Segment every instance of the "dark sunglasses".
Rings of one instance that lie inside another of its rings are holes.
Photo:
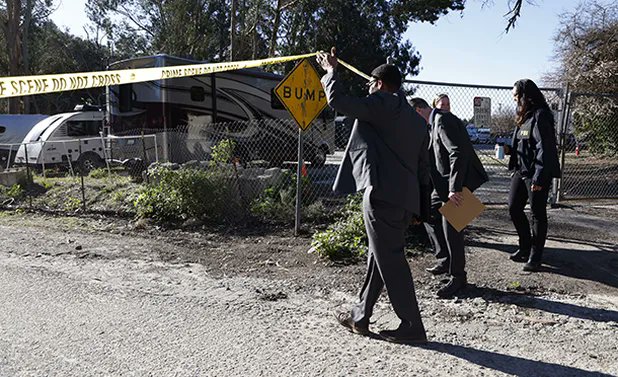
[[[368,81],[365,85],[368,87],[370,87],[374,85],[378,80],[377,78],[372,78],[372,79]]]

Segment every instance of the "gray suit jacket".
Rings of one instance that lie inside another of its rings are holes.
[[[444,112],[436,109],[432,114],[431,137],[431,148],[433,152],[433,160],[432,179],[434,187],[442,201],[447,201],[449,192],[460,192],[464,186],[473,191],[489,180],[487,174],[473,147],[462,121],[450,112]]]
[[[362,98],[346,96],[336,73],[323,76],[322,81],[329,105],[338,112],[356,119],[333,188],[337,192],[346,194],[356,192],[372,185],[372,195],[379,199],[404,208],[415,215],[425,217],[430,203],[420,200],[421,185],[426,187],[431,185],[428,158],[428,137],[424,121],[408,103],[403,92],[393,94],[380,91]]]

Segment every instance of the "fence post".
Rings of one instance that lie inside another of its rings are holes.
[[[107,147],[106,142],[109,142],[110,146],[110,151],[111,149],[111,145],[112,141],[110,139],[104,138],[103,133],[104,132],[99,132],[99,136],[100,134],[102,148],[105,161],[108,172],[108,177],[111,177],[111,172],[110,165],[107,153]]]
[[[141,133],[141,138],[142,150],[143,154],[144,162],[146,165],[146,169],[145,180],[147,184],[149,184],[149,180],[148,169],[149,162],[146,149],[145,142],[144,131],[142,128]]]
[[[78,167],[81,182],[82,202],[82,207],[84,212],[86,212],[86,199],[84,181],[83,171],[83,167]],[[78,139],[79,148],[79,154],[81,157],[82,151],[82,143],[81,139]]]
[[[567,81],[563,96],[563,110],[560,117],[560,148],[561,152],[560,161],[560,178],[554,180],[554,192],[551,205],[560,202],[562,191],[562,180],[564,179],[566,146],[568,122],[570,113],[571,94],[569,88],[569,84]]]
[[[29,202],[29,208],[32,209],[32,196],[30,190],[30,186],[32,183],[32,179],[29,165],[28,150],[28,144],[24,144],[25,157],[26,161],[27,181],[27,185],[26,192],[28,196]]]
[[[158,148],[158,142],[156,133],[152,135],[154,136],[154,142],[155,158],[155,162],[159,163]]]
[[[13,144],[9,145],[9,152],[7,160],[7,164],[6,169],[8,170],[10,167],[10,162],[12,150],[12,146],[14,145],[11,145]]]
[[[72,162],[72,157],[73,156],[69,155],[68,150],[66,146],[66,142],[65,141],[61,141],[63,145],[63,150],[64,148],[65,155],[69,164],[69,168],[71,176],[72,177],[74,177],[74,172]]]
[[[45,158],[45,142],[43,141],[41,141],[41,149],[40,153],[41,159],[42,169],[43,177],[46,178]]]
[[[298,237],[301,223],[301,206],[302,186],[301,182],[302,176],[303,152],[303,131],[299,126],[298,131],[298,159],[296,177],[297,182],[296,192],[295,215],[295,224],[294,235]]]

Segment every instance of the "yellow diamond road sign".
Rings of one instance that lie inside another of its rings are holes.
[[[325,93],[321,84],[320,79],[314,67],[307,59],[303,59],[278,85],[275,89],[275,93],[303,131],[308,129],[313,120],[320,114],[327,104]]]

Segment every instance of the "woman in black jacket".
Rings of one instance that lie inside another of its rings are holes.
[[[542,93],[534,82],[528,79],[522,79],[515,83],[513,89],[513,95],[517,105],[516,120],[517,126],[513,133],[512,148],[510,152],[509,169],[513,172],[509,195],[509,212],[519,237],[519,250],[510,256],[511,260],[518,262],[525,262],[524,271],[539,271],[541,264],[542,256],[547,234],[547,218],[546,205],[552,178],[560,176],[554,121],[553,115]],[[530,224],[524,210],[527,201],[529,200],[532,214],[532,233],[530,228]]]

